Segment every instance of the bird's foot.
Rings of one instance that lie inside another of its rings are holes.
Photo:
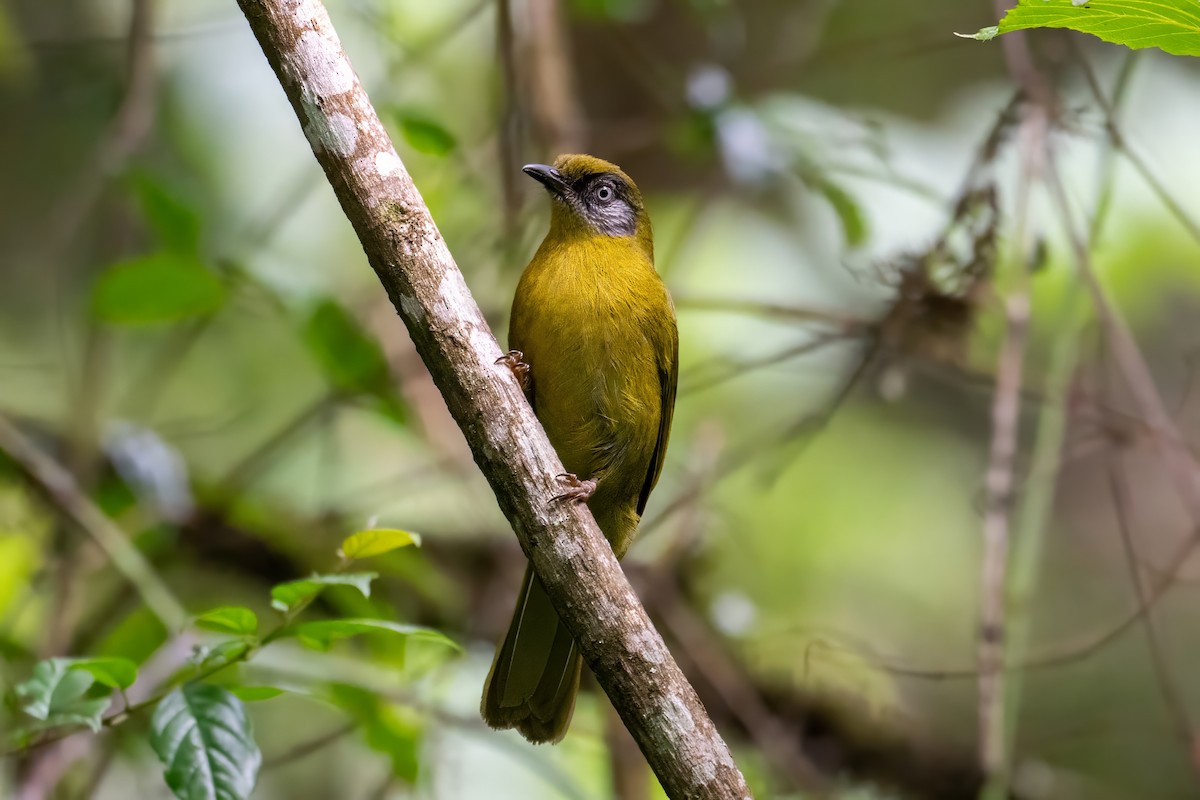
[[[586,502],[596,491],[597,483],[594,479],[582,480],[572,473],[563,473],[555,477],[562,482],[566,491],[552,498],[551,502],[563,502],[567,501],[578,502]]]
[[[508,367],[516,378],[523,392],[528,393],[530,386],[530,366],[523,361],[524,353],[519,350],[510,350],[503,356],[496,360],[497,365],[503,364]]]

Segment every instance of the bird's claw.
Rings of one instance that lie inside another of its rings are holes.
[[[562,482],[566,491],[552,498],[550,502],[585,502],[593,495],[597,487],[596,481],[590,479],[582,480],[572,473],[562,473],[555,477]]]
[[[524,355],[522,351],[513,349],[509,351],[494,362],[494,364],[507,366],[516,378],[523,392],[528,393],[530,382],[529,376],[530,366],[522,360]]]

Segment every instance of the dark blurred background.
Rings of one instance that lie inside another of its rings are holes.
[[[954,38],[996,21],[992,4],[957,0],[329,0],[343,43],[477,298],[502,338],[514,284],[547,225],[547,201],[519,166],[575,150],[621,163],[648,196],[660,268],[679,306],[682,370],[671,452],[626,569],[761,798],[975,798],[981,787],[976,755],[978,608],[995,369],[1005,335],[1002,297],[1027,285],[1034,305],[1021,389],[1007,639],[1014,797],[1099,799],[1200,797],[1193,715],[1199,711],[1200,620],[1190,520],[1099,330],[1056,206],[1034,191],[1024,246],[1014,240],[1020,120],[1002,46]],[[343,536],[373,524],[421,532],[424,546],[383,557],[372,597],[331,590],[314,610],[429,624],[464,644],[465,655],[366,641],[321,653],[280,646],[243,667],[245,683],[277,682],[293,691],[250,709],[266,762],[255,798],[654,798],[661,792],[593,683],[563,745],[535,748],[478,722],[478,693],[518,587],[524,558],[335,201],[274,77],[234,3],[214,0],[7,0],[0,8],[0,413],[64,466],[146,556],[189,611],[242,603],[267,616],[270,585],[328,567]],[[1187,214],[1200,215],[1200,95],[1193,63],[1050,32],[1029,37],[1040,70],[1061,93],[1051,136],[1074,216],[1110,295],[1131,326],[1185,438],[1200,424],[1194,391],[1200,248]],[[121,574],[0,454],[0,689],[24,681],[37,658],[68,653],[160,658],[168,636]],[[30,792],[30,759],[0,762],[0,797],[168,797],[157,764],[134,723],[99,736]],[[1162,184],[1154,189],[1113,144],[1110,121]],[[1136,578],[1152,600],[1140,613]]]

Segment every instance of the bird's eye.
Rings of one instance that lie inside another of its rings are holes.
[[[601,186],[596,193],[597,198],[602,202],[606,202],[612,198],[613,194],[613,190],[607,186]]]

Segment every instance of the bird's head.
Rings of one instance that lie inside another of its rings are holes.
[[[522,171],[544,185],[553,199],[551,227],[552,233],[567,234],[572,232],[613,237],[636,237],[650,241],[650,225],[640,192],[632,179],[614,164],[589,155],[569,154],[559,156],[553,165],[535,164],[526,165]]]

